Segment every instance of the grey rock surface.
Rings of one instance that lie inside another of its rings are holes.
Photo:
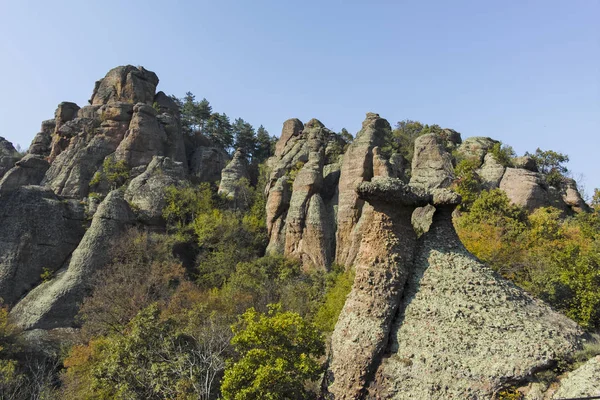
[[[0,194],[14,190],[22,186],[31,185],[39,185],[49,167],[49,163],[41,156],[32,154],[27,154],[20,160],[16,162],[14,167],[7,172],[0,180]]]
[[[226,166],[229,160],[228,154],[223,150],[217,147],[208,145],[206,146],[199,146],[194,149],[189,158],[189,170],[191,179],[195,182],[216,182],[220,180],[222,171]]]
[[[90,101],[90,105],[100,105],[115,102],[140,103],[144,103],[152,105],[159,80],[155,73],[142,67],[135,67],[130,65],[116,67],[110,70],[103,79],[97,81]]]
[[[16,153],[17,153],[12,143],[0,136],[0,178],[9,170],[13,167],[18,158]]]
[[[418,137],[415,141],[415,145],[414,154],[412,162],[412,173],[410,183],[411,186],[428,189],[448,187],[452,182],[454,178],[454,170],[451,155],[445,150],[441,138],[435,134],[427,134]]]
[[[41,281],[41,274],[46,270],[52,272],[61,268],[78,244],[84,234],[84,209],[77,201],[65,201],[56,196],[50,189],[38,186],[25,186],[6,193],[0,193],[0,296],[8,305],[13,304],[24,294]]]
[[[548,194],[548,189],[544,182],[543,178],[541,174],[523,169],[507,168],[499,186],[507,195],[511,202],[524,208],[531,212],[540,207],[544,207],[550,205],[550,200]]]
[[[246,184],[249,184],[249,168],[247,160],[244,154],[238,149],[234,154],[232,159],[222,171],[220,184],[218,190],[218,194],[225,197],[233,204],[240,208],[245,208],[248,202],[248,199],[243,198],[243,184],[242,179],[246,179]]]
[[[56,126],[56,120],[47,120],[42,122],[40,132],[36,134],[29,147],[28,153],[38,155],[45,157],[49,157],[51,152],[52,134],[54,133]]]
[[[464,158],[473,158],[478,159],[480,164],[484,161],[484,157],[487,153],[498,141],[487,137],[471,137],[464,140],[461,145],[457,148],[457,152]]]
[[[75,318],[82,300],[89,293],[91,280],[95,272],[107,265],[110,260],[110,250],[115,241],[119,240],[126,230],[134,222],[134,216],[123,196],[122,191],[116,190],[109,193],[99,207],[93,218],[91,225],[73,253],[67,267],[57,272],[54,278],[39,285],[18,302],[9,314],[10,320],[17,326],[24,330],[37,329],[49,329],[71,327],[75,326]]]
[[[186,181],[186,177],[185,170],[182,163],[174,162],[170,158],[166,157],[155,156],[147,167],[143,173],[131,180],[125,192],[125,199],[133,206],[139,219],[148,224],[155,225],[160,225],[162,222],[162,212],[166,204],[165,198],[166,194],[165,191],[168,186],[182,186]]]
[[[483,189],[489,190],[498,188],[499,186],[505,171],[505,167],[497,161],[493,154],[489,153],[485,155],[483,165],[476,171],[481,180]]]
[[[577,369],[567,374],[567,377],[561,380],[559,388],[554,394],[552,398],[557,399],[574,398],[585,397],[600,396],[600,356],[596,356]]]
[[[415,263],[408,279],[397,315],[393,323],[390,342],[369,391],[370,398],[394,399],[491,399],[501,389],[512,383],[524,380],[533,373],[550,367],[558,360],[580,348],[583,333],[576,323],[554,311],[540,300],[535,299],[482,264],[465,250],[453,228],[451,217],[454,206],[438,206],[431,229],[419,239],[415,257]]]

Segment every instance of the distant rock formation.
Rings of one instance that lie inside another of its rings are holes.
[[[49,163],[41,156],[33,154],[27,154],[20,160],[16,162],[14,167],[9,170],[0,180],[0,193],[6,193],[27,185],[39,185],[49,167]]]
[[[12,143],[11,143],[2,137],[0,137],[0,178],[10,169],[12,168],[17,159],[16,153],[17,152]]]
[[[410,182],[411,186],[425,188],[425,189],[442,188],[450,186],[454,178],[454,170],[451,156],[445,149],[440,137],[435,134],[428,134],[420,136],[416,139],[415,144],[414,156],[412,162],[412,174]],[[465,146],[466,141],[460,146]]]
[[[250,179],[248,162],[245,155],[238,149],[234,154],[232,159],[222,171],[220,184],[218,190],[218,194],[223,196],[238,208],[245,209],[249,201],[249,199],[242,198],[244,194],[242,191],[243,187],[242,179],[246,179],[246,184],[249,184],[249,179]]]

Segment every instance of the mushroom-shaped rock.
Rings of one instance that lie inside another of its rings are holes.
[[[419,239],[414,257],[414,266],[409,275],[391,331],[386,353],[368,390],[368,398],[467,399],[490,399],[509,382],[525,381],[533,373],[553,366],[556,362],[579,348],[583,333],[576,323],[554,311],[540,300],[535,299],[482,264],[463,247],[452,225],[452,213],[460,198],[451,192],[435,191],[431,196],[436,209],[430,229]]]
[[[412,188],[397,178],[377,178],[370,182],[362,182],[356,190],[361,199],[370,203],[373,208],[364,222],[365,227],[355,265],[356,275],[352,289],[346,300],[332,336],[331,355],[327,376],[329,394],[336,399],[358,399],[365,395],[367,384],[371,380],[386,347],[392,321],[399,304],[404,284],[411,270],[413,254],[416,242],[416,236],[411,224],[411,215],[415,207],[426,205],[432,196],[420,188]]]
[[[73,253],[68,266],[59,271],[55,278],[41,284],[27,294],[10,312],[10,318],[14,324],[23,329],[49,329],[74,326],[80,303],[90,290],[90,284],[94,273],[107,265],[110,260],[111,254],[110,250],[116,241],[120,240],[125,231],[134,222],[134,216],[128,204],[124,199],[122,191],[114,190],[102,202],[94,216],[90,227]]]
[[[444,148],[441,138],[436,134],[427,134],[419,137],[415,140],[415,145],[414,154],[412,162],[412,173],[410,183],[411,186],[429,189],[447,187],[451,184],[454,178],[454,171],[451,156]]]

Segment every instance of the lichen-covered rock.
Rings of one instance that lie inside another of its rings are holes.
[[[330,360],[326,378],[328,382],[328,394],[335,399],[354,399],[363,398],[368,383],[372,378],[386,347],[392,321],[397,309],[404,284],[412,268],[413,251],[416,243],[416,236],[411,224],[411,215],[415,207],[424,205],[432,198],[429,194],[419,189],[413,189],[396,178],[376,178],[369,182],[363,182],[357,187],[357,192],[361,199],[369,202],[373,208],[366,221],[359,252],[355,263],[356,275],[352,289],[346,300],[332,336]]]
[[[0,297],[8,304],[12,304],[41,280],[40,276],[45,270],[52,272],[59,269],[77,246],[84,233],[84,209],[77,201],[64,201],[57,197],[50,189],[37,186],[25,186],[6,193],[0,193]]]
[[[414,187],[419,187],[428,189],[448,187],[452,182],[454,178],[454,172],[451,155],[445,150],[441,138],[435,134],[428,134],[418,137],[415,141],[415,145],[414,154],[412,162],[412,169],[410,185]]]
[[[563,378],[560,382],[559,388],[554,394],[552,398],[555,399],[578,398],[597,396],[600,396],[600,356],[596,356],[577,369],[569,373],[566,378]]]
[[[26,185],[39,185],[49,167],[49,163],[41,156],[33,154],[27,154],[20,160],[16,162],[14,167],[7,172],[0,180],[0,193],[5,193]]]
[[[275,153],[275,157],[281,157],[288,142],[292,137],[297,137],[303,132],[304,126],[302,122],[296,118],[285,120],[280,137],[276,144]]]
[[[162,212],[166,204],[165,198],[166,194],[165,189],[170,186],[182,186],[186,181],[186,177],[185,170],[182,163],[172,161],[170,158],[166,157],[155,156],[147,167],[143,173],[132,179],[127,188],[125,194],[125,198],[133,207],[139,219],[147,224],[158,225],[162,223]]]
[[[104,78],[96,82],[95,87],[90,102],[91,105],[100,105],[115,102],[140,103],[153,104],[155,93],[159,80],[156,74],[142,67],[137,68],[131,65],[121,66],[111,69]]]
[[[0,178],[9,170],[13,167],[18,158],[17,156],[17,152],[12,143],[8,141],[2,137],[0,137]]]
[[[457,149],[458,154],[467,159],[474,158],[479,160],[479,163],[483,163],[484,157],[488,152],[498,141],[487,137],[471,137],[466,139],[462,143]]]
[[[114,158],[118,161],[123,161],[131,168],[149,164],[153,156],[167,156],[178,162],[186,162],[183,138],[176,118],[168,114],[162,114],[158,117],[156,110],[152,107],[146,104],[138,103],[133,107],[133,115],[127,131],[122,141],[116,150]]]
[[[123,139],[128,126],[128,122],[108,119],[102,122],[98,120],[82,118],[77,118],[68,122],[60,128],[59,132],[69,132],[69,146],[54,159],[41,184],[51,187],[57,194],[67,197],[82,198],[88,195],[90,182],[96,172],[102,165],[105,158],[114,152]]]
[[[501,181],[505,171],[505,167],[497,161],[493,154],[489,153],[485,155],[483,164],[476,172],[481,179],[482,187],[487,190],[495,189],[499,187]]]
[[[245,185],[249,184],[249,169],[247,160],[243,153],[238,149],[235,153],[232,159],[222,171],[220,184],[218,190],[218,194],[224,197],[237,207],[241,208],[245,208],[249,199],[244,198],[244,192],[243,194],[244,184],[243,179],[247,180]]]
[[[52,134],[54,133],[56,126],[56,120],[47,120],[42,122],[40,132],[36,134],[29,147],[28,153],[38,155],[45,157],[49,157],[51,152]]]
[[[61,102],[55,111],[55,129],[52,136],[51,149],[49,157],[52,160],[56,158],[68,145],[69,141],[73,134],[69,129],[64,130],[60,130],[61,127],[68,122],[73,120],[78,116],[78,112],[80,108],[77,104],[70,102]]]
[[[338,200],[336,243],[336,254],[335,261],[342,265],[351,266],[356,258],[360,244],[363,232],[367,227],[362,220],[370,219],[368,215],[371,210],[371,206],[367,204],[357,195],[356,189],[360,183],[371,180],[378,173],[386,174],[389,170],[379,153],[374,157],[374,148],[383,146],[387,135],[391,129],[389,122],[374,113],[367,113],[366,118],[362,124],[362,128],[357,134],[355,139],[349,146],[343,158],[340,174]]]
[[[451,217],[456,201],[445,194],[437,196],[434,192],[433,199],[436,209],[432,226],[419,240],[415,256],[415,263],[408,279],[391,333],[391,338],[384,358],[369,389],[369,398],[396,399],[491,399],[500,389],[526,379],[536,372],[552,366],[558,360],[580,348],[583,333],[577,324],[555,311],[539,300],[535,299],[482,264],[465,250],[454,230]]]
[[[111,248],[131,224],[134,220],[134,216],[123,196],[122,191],[116,190],[109,193],[99,207],[94,216],[90,227],[73,253],[67,267],[57,272],[55,277],[49,281],[41,284],[31,291],[21,300],[15,306],[11,311],[9,317],[14,324],[23,329],[50,329],[64,327],[71,327],[75,325],[75,318],[81,302],[90,289],[90,282],[95,272],[107,265],[110,260]]]
[[[548,189],[542,177],[539,173],[534,172],[523,169],[507,168],[500,183],[500,189],[504,191],[512,203],[521,206],[531,212],[538,208],[550,205],[548,193]]]

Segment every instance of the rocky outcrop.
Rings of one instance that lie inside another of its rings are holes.
[[[388,175],[389,170],[384,159],[379,155],[374,158],[374,148],[384,146],[387,135],[391,128],[388,122],[375,113],[367,113],[366,118],[362,124],[362,128],[357,134],[354,140],[349,146],[343,158],[340,174],[339,185],[336,242],[336,263],[350,267],[356,258],[364,230],[368,227],[363,223],[370,218],[371,206],[365,203],[358,195],[356,189],[361,182],[369,181],[379,174],[384,177]]]
[[[49,329],[74,326],[74,320],[81,302],[90,289],[89,285],[95,272],[107,265],[110,260],[110,250],[113,245],[121,236],[134,220],[133,214],[123,196],[121,191],[115,190],[110,193],[101,204],[94,216],[91,225],[73,253],[67,267],[57,272],[54,278],[41,284],[27,294],[11,311],[9,317],[14,324],[23,329]]]
[[[27,154],[20,160],[16,162],[14,167],[7,172],[0,180],[0,195],[16,189],[22,186],[31,185],[39,185],[49,167],[49,163],[41,156],[32,154]]]
[[[2,137],[0,137],[0,178],[9,170],[13,167],[18,158],[17,156],[17,152],[12,143],[11,143]]]
[[[533,373],[553,366],[555,362],[581,347],[582,331],[575,323],[529,295],[482,264],[464,249],[452,225],[452,212],[457,202],[448,196],[438,196],[434,193],[433,200],[436,210],[431,228],[420,238],[416,249],[414,267],[409,276],[391,332],[388,348],[369,390],[369,398],[403,399],[408,398],[431,399],[489,399],[506,387],[529,378]]]
[[[178,162],[186,162],[183,139],[177,118],[169,114],[158,114],[154,108],[145,104],[139,103],[134,106],[132,118],[124,138],[116,150],[115,157],[117,161],[123,161],[131,168],[149,164],[153,156],[166,156]]]
[[[420,136],[416,139],[415,144],[414,154],[412,162],[412,173],[410,183],[411,186],[425,188],[425,189],[442,188],[450,186],[454,178],[454,171],[450,154],[444,148],[441,138],[435,134],[428,134]]]
[[[505,173],[500,183],[500,189],[504,191],[512,203],[521,206],[531,212],[540,207],[548,206],[550,202],[548,195],[548,189],[542,177],[539,173],[533,172],[523,169],[511,168],[507,168]]]
[[[49,189],[37,186],[24,186],[8,193],[0,192],[0,297],[8,304],[12,304],[33,287],[41,281],[41,274],[45,272],[51,273],[59,269],[77,246],[85,231],[83,207],[76,201],[64,201],[59,198]]]
[[[115,67],[108,72],[104,78],[96,82],[95,87],[90,102],[91,105],[101,105],[116,102],[139,103],[153,104],[155,93],[159,80],[156,74],[141,67],[135,67],[131,65]]]
[[[484,157],[488,152],[498,141],[495,140],[488,137],[472,137],[465,139],[462,143],[457,149],[458,154],[464,158],[469,159],[478,159],[480,164],[484,161]]]
[[[412,268],[412,259],[416,241],[416,236],[411,224],[411,216],[414,209],[427,203],[430,196],[422,189],[412,189],[397,178],[376,178],[369,182],[363,182],[357,187],[357,192],[361,199],[369,202],[373,208],[364,222],[365,226],[355,266],[356,274],[352,289],[346,300],[332,336],[330,360],[327,377],[329,383],[328,392],[334,399],[355,399],[364,397],[367,384],[372,378],[386,347],[392,321],[398,307],[404,284]]]
[[[516,169],[517,168],[525,169],[532,172],[539,172],[537,166],[536,161],[532,157],[526,156],[522,156],[520,157],[515,157],[513,160],[513,165]]]
[[[600,396],[600,356],[596,356],[577,369],[567,374],[567,377],[561,380],[559,388],[554,394],[552,398],[555,399],[578,398],[597,396]]]
[[[489,153],[485,155],[483,164],[476,172],[481,180],[482,188],[488,190],[495,189],[499,187],[501,181],[505,171],[505,167],[497,161],[493,154]]]
[[[218,182],[221,178],[221,173],[228,163],[229,157],[227,153],[221,148],[208,144],[204,145],[196,146],[189,156],[189,171],[191,180],[196,183],[205,182]]]
[[[51,147],[49,158],[52,160],[55,158],[68,146],[70,138],[73,136],[73,132],[67,129],[62,131],[60,129],[64,124],[76,118],[80,108],[77,104],[70,102],[61,102],[58,106],[55,112],[55,116],[54,131],[52,136]]]
[[[42,122],[40,132],[36,134],[29,147],[28,153],[31,154],[39,155],[43,157],[49,157],[51,152],[52,142],[52,134],[54,133],[56,126],[56,120],[47,120]]]
[[[279,145],[279,151],[268,161],[272,169],[266,191],[268,195],[266,208],[268,233],[270,238],[267,252],[273,254],[284,254],[301,259],[305,265],[320,268],[326,268],[332,263],[335,252],[335,208],[337,204],[337,184],[339,167],[334,163],[327,164],[325,155],[327,144],[337,136],[315,118],[307,123],[299,133],[301,122],[294,119],[285,122]]]
[[[244,198],[244,192],[243,194],[244,184],[241,179],[246,179],[246,185],[249,185],[249,167],[246,157],[239,148],[235,153],[232,159],[222,171],[220,184],[218,190],[218,194],[224,197],[237,207],[242,209],[246,207],[249,199]]]
[[[570,208],[573,212],[589,212],[590,208],[581,196],[578,190],[576,181],[569,178],[565,178],[561,186],[561,194],[562,200],[566,206]]]
[[[166,205],[165,198],[166,194],[165,191],[168,186],[181,186],[185,184],[186,180],[186,174],[182,163],[174,162],[170,158],[166,157],[155,156],[142,174],[132,179],[127,188],[125,194],[125,198],[132,206],[136,210],[136,214],[139,220],[151,225],[160,225],[162,222],[162,211]]]

